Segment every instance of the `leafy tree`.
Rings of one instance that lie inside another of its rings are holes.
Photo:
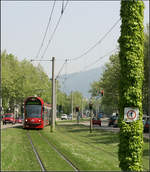
[[[91,88],[89,92],[91,93],[93,97],[101,96],[100,95],[100,93],[99,93],[101,89],[104,89],[104,96],[100,98],[100,102],[99,103],[102,111],[103,111],[107,114],[112,114],[113,111],[117,111],[119,109],[118,104],[119,106],[119,90],[120,70],[120,65],[118,53],[110,57],[110,61],[105,65],[105,67],[104,71],[102,75],[98,81],[94,81],[91,85]],[[143,92],[143,107],[144,113],[148,114],[148,77],[149,69],[148,65],[149,43],[149,26],[148,24],[145,28],[144,43],[144,73]]]
[[[59,91],[57,95],[57,104],[62,106],[63,109],[62,109],[64,113],[70,114],[71,112],[71,102],[72,96],[71,94],[67,96],[66,93],[63,93]],[[73,105],[74,107],[79,106],[81,110],[82,102],[82,97],[83,97],[81,93],[77,91],[73,92]]]
[[[147,24],[145,28],[144,43],[144,75],[143,90],[143,112],[147,114],[148,114],[148,96],[149,98],[148,94],[148,90],[149,86],[148,87],[149,83],[148,85],[149,71],[149,63],[150,63],[148,59],[149,57],[149,52],[150,54],[149,49],[149,25]]]
[[[101,108],[106,114],[110,114],[114,111],[118,111],[119,95],[119,88],[120,70],[119,58],[118,54],[117,54],[110,56],[110,62],[105,65],[105,70],[102,76],[99,80],[100,81],[93,82],[91,86],[93,88],[89,91],[92,93],[92,96],[100,96],[100,91],[103,90],[104,90],[104,95],[105,96],[101,97]]]
[[[10,110],[12,112],[13,112],[15,104],[19,104],[21,106],[24,101],[26,97],[35,95],[39,96],[43,98],[45,102],[47,102],[51,103],[51,82],[48,77],[44,72],[41,66],[35,67],[29,62],[25,60],[20,62],[19,62],[15,56],[11,54],[7,54],[5,50],[1,55],[2,59],[2,92],[3,106],[6,112]]]
[[[20,107],[21,107],[25,99],[30,96],[34,96],[35,95],[40,97],[43,98],[44,102],[51,103],[52,95],[51,96],[52,90],[52,86],[51,81],[45,73],[41,65],[36,66],[38,67],[33,66],[33,64],[26,60],[24,60],[20,62],[15,56],[11,54],[7,54],[7,52],[3,51],[1,55],[2,59],[2,93],[3,105],[5,112],[11,111],[12,113],[14,110],[14,105],[19,103]],[[58,80],[56,84],[57,86],[57,103],[58,105],[62,105],[62,108],[63,112],[68,114],[71,113],[71,96],[66,96],[68,95],[60,90],[60,86]],[[78,92],[74,92],[74,106],[78,105],[81,107],[82,94]]]

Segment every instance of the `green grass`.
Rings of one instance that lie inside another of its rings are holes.
[[[100,132],[95,131],[91,134],[90,132],[89,134],[89,129],[87,127],[80,125],[81,126],[76,125],[68,126],[63,125],[65,126],[60,125],[62,126],[57,126],[57,130],[54,134],[49,132],[49,128],[45,128],[45,130],[41,132],[46,135],[50,140],[52,142],[65,154],[73,161],[80,170],[120,170],[118,166],[118,160],[116,151],[117,151],[116,147],[114,146],[118,144],[117,142],[116,144],[115,138],[113,143],[111,142],[111,138],[108,143],[108,137],[110,136],[110,132],[109,134],[105,134],[105,132],[100,133]],[[107,147],[106,144],[110,144]],[[99,137],[103,137],[103,139],[101,138]],[[108,148],[109,150],[106,149]]]
[[[48,145],[38,133],[38,132],[42,134],[47,137],[49,141],[53,143],[56,147],[70,159],[79,169],[84,171],[88,170],[95,171],[93,170],[104,171],[120,171],[118,157],[118,145],[119,141],[117,133],[110,132],[102,130],[95,129],[92,133],[89,132],[89,128],[83,125],[79,125],[73,124],[68,125],[60,123],[61,125],[58,124],[56,127],[56,131],[52,133],[50,131],[50,127],[45,127],[44,130],[30,130],[31,137],[34,144],[39,153],[41,158],[44,162],[46,169],[50,171],[63,171],[72,170],[72,168],[62,159],[59,156],[55,151],[48,146]],[[23,130],[22,128],[10,128],[1,131],[1,164],[2,170],[13,171],[19,171],[26,170],[24,171],[33,170],[40,171],[40,168],[38,164],[31,146],[28,139],[26,135],[27,130]],[[143,159],[144,171],[149,170],[149,141],[144,140],[144,144]]]
[[[30,133],[33,143],[37,150],[43,163],[44,163],[44,165],[47,171],[73,171],[73,168],[64,160],[58,155],[58,153],[53,150],[38,133],[40,131],[31,130]]]
[[[80,170],[91,170],[108,171],[116,170],[120,171],[118,157],[118,145],[119,141],[117,133],[110,132],[102,130],[95,130],[91,133],[89,132],[89,128],[85,126],[73,124],[74,125],[57,125],[56,130],[53,134],[49,132],[49,127],[45,128],[42,132],[52,142],[56,145],[59,150],[69,157]],[[148,150],[149,152],[148,142],[145,141],[144,146],[144,151],[143,160],[144,170],[149,170],[149,159]]]
[[[25,170],[25,171],[29,170],[36,171],[40,171],[40,167],[39,164],[38,164],[31,146],[27,137],[25,134],[26,131],[21,128],[9,128],[1,131],[1,168],[3,172],[3,170],[12,171],[20,171]]]
[[[55,122],[58,124],[60,124],[65,122],[66,123],[71,123],[69,122],[73,123],[77,123],[77,120],[75,119],[71,120],[62,120]],[[90,121],[90,118],[80,118],[80,121],[78,122]]]

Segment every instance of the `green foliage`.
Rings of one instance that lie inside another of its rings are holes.
[[[118,109],[119,93],[119,88],[120,70],[119,58],[118,54],[117,54],[110,56],[110,62],[105,65],[105,70],[102,76],[99,81],[96,81],[91,84],[91,88],[92,87],[90,91],[92,94],[92,96],[96,96],[99,94],[96,94],[96,90],[100,90],[104,89],[104,95],[101,99],[101,109],[107,114],[112,114],[113,111],[117,111]]]
[[[14,105],[17,104],[21,105],[26,97],[35,95],[39,96],[43,98],[45,102],[47,102],[51,103],[51,82],[48,77],[44,72],[41,66],[36,67],[34,66],[29,62],[25,60],[20,62],[19,62],[15,56],[11,54],[7,54],[5,50],[1,55],[2,59],[2,93],[3,107],[5,111],[8,111],[8,107],[12,113],[14,109]]]
[[[120,168],[124,171],[142,171],[142,161],[143,141],[143,137],[142,132],[143,134],[142,115],[142,87],[144,75],[144,65],[143,60],[144,55],[143,50],[144,46],[143,19],[143,15],[144,5],[142,1],[129,0],[131,1],[121,1],[121,9],[120,13],[122,20],[121,31],[121,35],[119,39],[120,48],[119,59],[120,57],[121,73],[119,89],[120,99],[119,103],[120,111],[120,137],[119,152]],[[124,113],[124,107],[138,107],[140,112],[140,119],[135,122],[130,123],[126,123],[123,121]]]
[[[148,114],[148,90],[149,86],[148,86],[149,70],[149,63],[150,63],[148,59],[150,53],[149,50],[150,52],[149,45],[149,25],[146,25],[145,29],[144,42],[144,75],[143,90],[143,105],[144,113]]]
[[[3,107],[5,111],[5,112],[9,111],[13,112],[15,104],[19,104],[21,106],[24,101],[25,97],[32,96],[36,95],[42,98],[45,102],[50,103],[51,103],[51,94],[52,90],[51,86],[51,82],[47,75],[45,73],[41,65],[39,65],[36,67],[32,65],[33,64],[26,60],[24,60],[20,62],[15,56],[11,54],[7,54],[5,50],[1,55],[2,59],[2,91]],[[57,82],[57,104],[62,106],[63,113],[67,113],[67,114],[71,113],[71,95],[68,96],[60,90],[60,86],[58,80]],[[82,94],[78,92],[74,92],[73,95],[74,106],[79,105],[81,108],[82,100]]]
[[[95,96],[99,96],[99,94],[97,94],[97,90],[101,90],[103,87],[104,91],[104,96],[102,97],[100,103],[99,101],[102,111],[103,111],[107,114],[112,114],[112,112],[116,111],[120,108],[118,107],[119,101],[119,90],[120,70],[120,66],[119,57],[117,53],[116,55],[112,55],[110,58],[110,60],[105,66],[105,68],[103,74],[99,80],[94,82],[91,84],[91,88],[89,92],[95,97]],[[148,64],[149,44],[149,26],[148,24],[145,28],[144,41],[144,78],[142,94],[143,102],[143,107],[144,113],[148,114],[148,79],[149,69]]]
[[[70,95],[67,96],[67,95],[59,90],[57,92],[57,103],[58,105],[62,105],[62,109],[63,113],[69,114],[72,113],[71,105],[72,97],[71,92]],[[79,92],[78,91],[74,91],[73,93],[72,91],[73,97],[73,104],[74,108],[77,106],[79,106],[81,111],[82,103],[83,95]],[[85,100],[83,100],[83,108],[85,104]]]

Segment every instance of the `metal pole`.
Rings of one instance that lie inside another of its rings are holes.
[[[148,72],[149,70],[148,79],[148,116],[150,116],[150,54],[148,53],[149,54],[148,59],[148,70],[149,68]],[[150,48],[148,46],[148,52],[150,52]],[[150,42],[150,37],[149,40]]]
[[[77,112],[77,123],[79,126],[79,112]]]
[[[72,116],[72,120],[74,116],[73,111],[73,92],[71,92],[71,106]]]
[[[51,120],[52,118],[51,125],[51,131],[52,133],[55,129],[55,117],[56,113],[55,108],[56,110],[55,105],[55,85],[54,70],[54,65],[55,57],[53,57],[52,60],[52,116]]]
[[[0,58],[0,122],[1,120],[2,115],[1,117],[2,114],[1,111],[2,113],[2,88],[1,83],[2,85],[1,78],[2,78],[1,75],[1,70],[2,72],[1,67],[1,55]]]
[[[92,133],[93,126],[92,122],[93,114],[92,108],[90,111],[90,133]]]
[[[89,103],[90,115],[90,133],[92,133],[93,126],[92,122],[93,114],[93,106],[92,102]]]
[[[82,96],[81,105],[81,118],[83,118],[83,98]]]
[[[57,112],[57,79],[55,79],[55,123],[56,125]]]

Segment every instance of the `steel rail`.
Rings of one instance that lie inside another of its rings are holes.
[[[62,153],[51,143],[47,140],[48,139],[44,137],[46,136],[44,136],[40,133],[38,133],[48,144],[51,148],[61,156],[61,158],[65,160],[75,171],[79,172],[80,171],[68,158]]]
[[[27,135],[29,139],[32,146],[32,148],[36,156],[37,160],[40,165],[42,171],[46,171],[46,168],[45,168],[43,163],[42,160],[41,160],[39,155],[34,145],[30,136],[29,132],[27,132]]]

